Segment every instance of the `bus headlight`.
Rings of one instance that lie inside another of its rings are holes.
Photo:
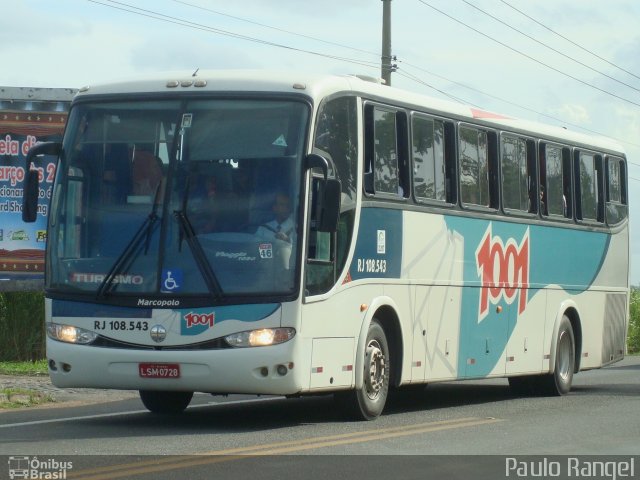
[[[225,341],[232,347],[255,347],[275,345],[286,342],[295,336],[295,329],[291,328],[267,328],[247,331],[232,334],[225,337]]]
[[[98,336],[98,334],[75,326],[51,323],[47,323],[47,333],[50,338],[62,342],[78,344],[91,344]]]

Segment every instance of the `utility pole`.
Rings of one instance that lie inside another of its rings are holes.
[[[391,86],[391,75],[393,68],[391,63],[392,59],[391,54],[391,0],[382,0],[383,4],[383,15],[382,38],[381,74],[382,79],[384,80],[386,85]]]

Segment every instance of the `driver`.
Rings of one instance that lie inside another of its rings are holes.
[[[276,193],[274,204],[272,208],[275,218],[269,222],[260,226],[256,232],[260,237],[271,240],[275,239],[283,241],[291,244],[295,243],[295,224],[292,218],[292,210],[291,201],[289,195],[283,192]]]

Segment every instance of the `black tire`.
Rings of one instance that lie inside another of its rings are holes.
[[[390,372],[390,358],[388,344],[385,333],[379,322],[374,318],[369,327],[365,345],[365,353],[363,361],[363,383],[362,388],[346,392],[336,392],[336,400],[343,406],[350,417],[359,420],[372,420],[376,418],[382,413],[388,396]]]
[[[575,341],[573,329],[569,319],[565,314],[561,321],[557,337],[554,370],[552,374],[541,376],[538,380],[540,393],[545,395],[556,396],[564,395],[570,392],[575,368]]]
[[[181,413],[187,408],[193,396],[193,392],[161,391],[152,391],[140,390],[139,393],[141,400],[145,407],[152,413],[164,415],[173,415]]]

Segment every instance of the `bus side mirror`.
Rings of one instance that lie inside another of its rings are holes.
[[[314,230],[322,232],[336,232],[340,213],[341,193],[341,184],[339,180],[335,179],[329,179],[328,177],[330,166],[333,173],[335,168],[330,160],[321,155],[310,153],[305,160],[305,167],[308,171],[317,167],[321,170],[323,177],[323,182],[318,178],[314,178],[314,184],[313,189],[315,198],[314,201],[315,208],[314,217]]]
[[[323,176],[325,181],[327,181],[328,176],[329,162],[326,158],[320,155],[312,153],[306,157],[305,162],[305,168],[308,170],[315,168],[321,168]]]
[[[40,155],[59,155],[62,149],[62,144],[58,142],[46,142],[37,144],[30,148],[27,154],[25,165],[25,179],[23,184],[22,221],[29,223],[35,222],[37,215],[37,208],[39,193],[39,170],[31,169],[31,165],[34,158]]]
[[[37,170],[28,170],[25,175],[23,186],[23,198],[22,219],[24,222],[31,223],[35,222],[37,215],[38,192],[39,186],[39,174]]]
[[[321,206],[321,210],[319,213],[319,219],[317,226],[317,230],[323,232],[336,232],[339,220],[341,199],[341,184],[339,180],[333,179],[329,179],[324,182]]]

